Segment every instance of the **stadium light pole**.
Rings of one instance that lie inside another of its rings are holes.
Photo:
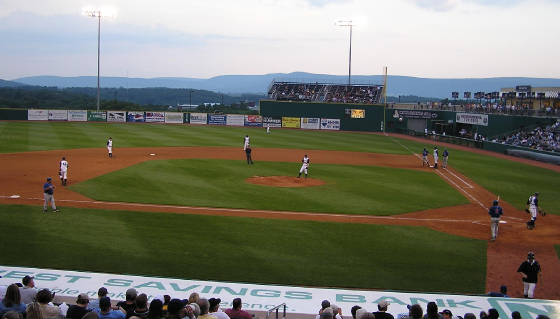
[[[100,9],[87,8],[83,9],[82,14],[89,17],[97,18],[98,22],[97,51],[97,112],[100,108],[100,26],[102,17],[114,17],[115,15],[114,10],[108,9]]]
[[[348,85],[351,85],[351,68],[352,48],[352,34],[353,26],[355,25],[352,20],[339,20],[335,22],[335,25],[342,27],[349,27],[349,56],[348,77]]]

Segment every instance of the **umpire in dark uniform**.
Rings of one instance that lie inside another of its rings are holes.
[[[252,158],[251,155],[252,150],[248,144],[245,149],[246,156],[247,160],[247,164],[253,164]]]
[[[522,276],[522,279],[524,287],[524,298],[533,298],[535,289],[539,276],[541,272],[541,268],[539,264],[535,259],[535,255],[533,252],[529,252],[528,255],[527,260],[525,261],[519,266],[518,271]]]

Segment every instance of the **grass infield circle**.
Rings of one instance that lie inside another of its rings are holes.
[[[306,178],[302,177],[300,178],[288,176],[252,176],[245,181],[252,184],[279,187],[308,187],[324,185],[326,183],[322,180],[313,178]]]

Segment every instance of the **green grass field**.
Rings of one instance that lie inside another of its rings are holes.
[[[559,260],[560,258],[560,245],[555,245],[555,249],[557,253]]]
[[[247,178],[254,176],[297,176],[299,165],[291,163],[267,162],[258,162],[254,165],[248,166],[244,161],[193,159],[191,160],[155,160],[142,163],[71,186],[72,189],[96,200],[134,202],[180,205],[275,210],[323,212],[354,214],[390,215],[433,208],[452,206],[468,203],[467,199],[436,175],[428,172],[380,167],[314,164],[310,172],[311,176],[326,181],[325,185],[301,188],[284,188],[256,185],[245,182]]]
[[[1,264],[61,269],[77,269],[89,271],[162,276],[179,278],[296,285],[390,289],[417,291],[480,293],[484,291],[486,260],[486,242],[454,236],[419,227],[368,225],[230,217],[150,213],[69,208],[65,207],[61,213],[45,213],[33,206],[2,206],[0,217],[4,222],[0,224]]]

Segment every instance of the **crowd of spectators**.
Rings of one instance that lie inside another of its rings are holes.
[[[463,111],[467,112],[476,113],[504,114],[513,115],[537,115],[556,116],[560,115],[560,108],[555,107],[555,108],[548,106],[541,109],[536,109],[530,108],[528,104],[520,106],[505,104],[491,103],[493,104],[467,104],[462,107]]]
[[[382,93],[383,86],[375,85],[348,85],[334,84],[312,83],[274,82],[268,92],[268,98],[276,100],[319,102],[347,103],[368,104],[372,104],[379,103]]]
[[[554,124],[543,127],[538,127],[530,131],[520,131],[509,136],[492,140],[494,142],[511,145],[525,147],[537,150],[555,152],[560,152],[560,120],[557,120]]]
[[[69,305],[64,302],[58,305],[53,303],[55,294],[48,289],[36,289],[34,282],[34,278],[30,276],[25,276],[20,284],[11,284],[2,292],[3,296],[0,301],[0,319],[60,319],[64,318],[79,319],[199,319],[252,319],[253,315],[242,309],[242,302],[241,298],[235,298],[232,303],[232,308],[223,310],[219,307],[222,302],[220,298],[201,298],[198,293],[191,293],[188,299],[174,299],[167,295],[156,296],[149,302],[147,294],[139,293],[133,287],[126,291],[125,300],[117,303],[112,302],[105,287],[98,288],[98,298],[90,300],[88,294],[80,293],[74,303]]]

